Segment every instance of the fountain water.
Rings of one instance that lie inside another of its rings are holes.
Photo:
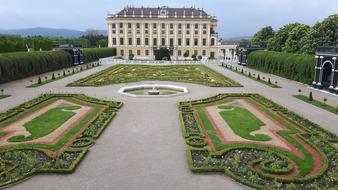
[[[188,93],[188,92],[187,88],[178,86],[170,85],[155,84],[155,85],[142,84],[142,85],[123,87],[119,90],[119,93],[122,94],[129,96],[136,97],[158,97],[156,96],[163,97],[168,97]]]
[[[153,86],[152,90],[149,90],[148,93],[150,95],[159,95],[160,93],[161,92],[154,87],[156,86]]]

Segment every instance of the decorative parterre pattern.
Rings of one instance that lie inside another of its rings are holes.
[[[179,103],[179,107],[184,137],[187,145],[187,156],[190,168],[194,172],[223,172],[238,182],[257,189],[336,189],[338,176],[337,149],[332,143],[338,140],[337,136],[324,129],[312,122],[296,114],[264,97],[257,94],[218,94],[220,95],[204,99]]]
[[[0,187],[6,186],[24,179],[38,173],[70,173],[74,171],[76,167],[88,151],[90,147],[99,136],[114,117],[119,109],[122,107],[122,103],[96,99],[82,94],[45,94],[0,114]]]

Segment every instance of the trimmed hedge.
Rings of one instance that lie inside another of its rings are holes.
[[[24,52],[8,53],[0,54],[0,83],[2,83],[11,81],[40,74],[43,73],[52,71],[72,66],[72,59],[71,55],[63,51],[47,51],[43,52]]]
[[[99,60],[101,58],[109,57],[114,56],[116,56],[116,49],[112,48],[85,48],[83,51],[83,56],[84,62],[87,63]]]
[[[314,67],[316,62],[314,56],[310,55],[297,54],[291,53],[278,52],[268,51],[256,51],[248,54],[248,60],[246,65],[251,68],[257,69],[257,70],[273,74],[289,79],[297,81],[308,84],[311,84],[314,78]]]

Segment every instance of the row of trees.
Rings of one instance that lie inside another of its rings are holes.
[[[27,47],[34,51],[38,51],[40,50],[47,51],[52,50],[54,44],[81,44],[84,48],[97,47],[107,47],[108,41],[106,36],[100,34],[98,30],[92,29],[88,29],[84,35],[79,38],[46,37],[40,36],[30,36],[24,37],[13,35],[0,35],[0,53],[14,52],[23,51],[27,51]]]
[[[256,33],[251,41],[252,44],[267,46],[268,50],[275,51],[293,53],[314,54],[317,48],[321,45],[325,44],[332,45],[338,42],[338,14],[336,14],[328,17],[321,22],[316,23],[313,27],[305,24],[297,23],[288,24],[282,27],[275,32],[271,26],[264,27]],[[244,45],[251,42],[248,41],[243,41],[241,45]]]

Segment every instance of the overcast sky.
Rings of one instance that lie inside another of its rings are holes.
[[[189,7],[194,6],[199,8],[203,8],[210,14],[218,17],[219,21],[219,32],[221,37],[226,38],[251,35],[263,26],[270,25],[276,29],[285,24],[293,22],[299,22],[312,25],[330,15],[338,13],[338,0],[161,0],[157,1],[141,0],[0,0],[0,29],[15,29],[33,27],[44,27],[63,28],[80,30],[84,30],[88,28],[106,29],[105,18],[108,11],[114,13],[122,9],[126,5],[155,7],[165,5],[171,7]]]

